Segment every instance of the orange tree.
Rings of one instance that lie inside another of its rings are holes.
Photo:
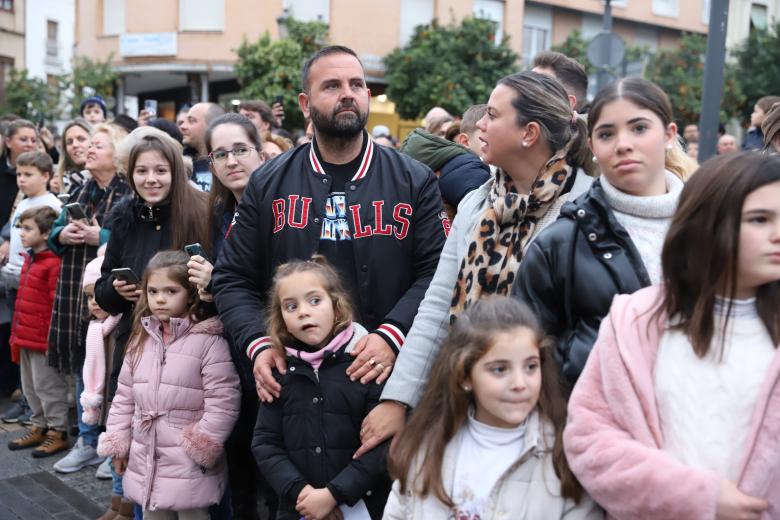
[[[434,106],[441,106],[453,114],[459,114],[471,105],[486,102],[497,81],[504,76],[517,70],[517,56],[508,46],[506,36],[500,43],[496,43],[496,24],[488,20],[467,17],[460,25],[441,26],[434,20],[431,24],[418,26],[410,42],[402,48],[398,48],[385,57],[387,87],[386,94],[396,105],[396,110],[401,117],[411,119],[423,116],[427,110]]]
[[[660,86],[670,98],[674,115],[679,125],[698,123],[700,114],[705,59],[706,55],[706,37],[695,34],[684,34],[677,48],[661,50],[652,55],[645,72],[646,77]],[[739,114],[745,99],[741,92],[735,67],[727,63],[724,73],[724,86],[719,118],[723,122]]]

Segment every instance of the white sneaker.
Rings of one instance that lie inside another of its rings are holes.
[[[101,463],[96,472],[95,477],[102,480],[107,480],[112,478],[112,474],[110,466],[110,457],[106,457],[102,463]]]
[[[76,443],[68,454],[63,458],[53,465],[53,469],[58,472],[65,473],[70,473],[78,471],[87,466],[98,464],[103,461],[103,457],[98,456],[95,448],[84,444],[83,438],[79,437]]]

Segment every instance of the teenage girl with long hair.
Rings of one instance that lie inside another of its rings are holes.
[[[557,354],[566,381],[570,388],[576,382],[596,338],[599,325],[616,294],[628,294],[661,280],[660,252],[688,172],[681,158],[685,155],[676,148],[677,130],[672,118],[671,104],[666,94],[654,83],[639,77],[630,77],[616,81],[600,91],[593,101],[588,117],[589,144],[602,174],[586,193],[562,209],[560,218],[542,233],[529,248],[512,292],[533,308],[547,333],[558,338]]]
[[[684,188],[662,251],[662,284],[616,297],[569,402],[569,421],[564,434],[565,448],[572,470],[592,497],[616,519],[685,518],[749,519],[778,518],[780,507],[780,357],[777,346],[780,341],[780,158],[754,153],[726,154],[704,163]]]

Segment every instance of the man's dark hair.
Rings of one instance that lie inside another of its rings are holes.
[[[263,121],[273,126],[276,126],[275,120],[273,114],[271,107],[265,102],[260,100],[250,100],[246,101],[241,101],[239,108],[257,113]]]
[[[579,111],[586,101],[588,84],[588,76],[584,67],[577,61],[559,52],[553,51],[544,51],[534,56],[533,67],[548,68],[552,70],[558,80],[564,87],[567,91],[571,91],[577,98],[577,105],[574,109]]]
[[[309,94],[309,77],[310,69],[315,62],[324,57],[335,54],[348,54],[354,56],[362,66],[362,63],[355,52],[351,49],[345,46],[333,45],[321,49],[307,59],[303,66],[301,74],[301,84],[302,92]]]
[[[130,133],[138,127],[137,120],[125,114],[119,114],[113,119],[113,123],[121,127]]]
[[[182,134],[174,122],[161,118],[156,118],[148,122],[148,126],[156,128],[166,133],[171,137],[181,144],[183,144],[183,136]]]

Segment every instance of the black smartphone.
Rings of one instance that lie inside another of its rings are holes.
[[[73,203],[67,204],[66,203],[65,208],[68,213],[73,220],[78,220],[87,219],[87,216],[82,206],[77,202]]]
[[[277,104],[283,105],[284,97],[284,96],[280,94],[281,95],[276,95],[275,100],[275,104],[279,103]]]
[[[202,257],[210,263],[212,263],[205,251],[200,243],[189,244],[184,246],[184,250],[188,255],[193,256],[198,255]]]
[[[136,285],[140,284],[140,280],[133,270],[129,268],[117,268],[112,270],[112,274],[115,279],[123,281],[127,283]]]
[[[61,193],[57,195],[57,198],[63,203],[67,203],[67,202],[70,198],[70,194],[66,193]]]

